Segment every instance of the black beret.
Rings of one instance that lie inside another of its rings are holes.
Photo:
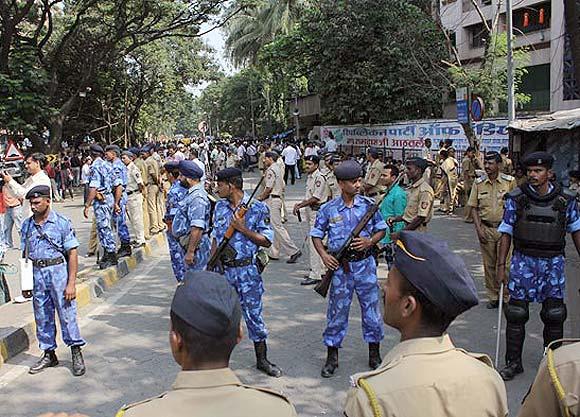
[[[174,295],[171,307],[171,311],[193,328],[201,333],[214,338],[219,338],[228,334],[233,328],[239,326],[241,315],[241,309],[238,296],[235,290],[227,281],[225,277],[214,272],[202,271],[187,271],[184,280],[178,285]]]
[[[549,169],[552,167],[554,160],[553,156],[546,152],[540,151],[536,152],[533,152],[524,157],[522,163],[524,167],[537,166],[542,166]]]
[[[427,169],[428,164],[427,160],[423,158],[417,157],[412,157],[406,160],[406,165],[413,165],[418,167],[423,170]]]
[[[140,154],[140,150],[141,151],[139,147],[132,147],[127,150],[132,153],[136,156]]]
[[[118,155],[120,152],[120,147],[116,145],[112,144],[111,145],[107,145],[105,148],[105,151],[112,151],[117,153]]]
[[[450,317],[455,317],[479,303],[474,281],[461,258],[452,252],[445,241],[426,233],[411,231],[401,231],[399,240],[396,242],[394,267],[419,291],[430,301]]]
[[[121,153],[121,154],[130,157],[128,158],[133,158],[137,155],[130,150],[126,150]]]
[[[164,164],[164,167],[167,171],[171,171],[178,170],[179,165],[179,161],[169,161]]]
[[[203,175],[203,171],[198,165],[198,164],[190,160],[180,160],[178,166],[179,172],[184,176],[190,178],[196,179],[200,179]]]
[[[217,172],[216,176],[216,180],[219,181],[223,181],[231,178],[238,177],[242,177],[242,172],[240,169],[231,167],[230,168],[226,168]]]
[[[567,174],[572,178],[580,178],[580,171],[578,170],[572,170]]]
[[[334,173],[337,180],[349,180],[356,179],[362,176],[362,168],[359,163],[353,160],[346,160],[339,164],[335,169]]]
[[[374,158],[378,158],[381,154],[382,152],[378,148],[372,147],[370,149],[369,147],[368,153]]]
[[[269,151],[265,152],[265,157],[267,157],[275,159],[279,158],[280,155],[275,151]]]
[[[496,162],[501,163],[502,161],[501,155],[498,152],[494,151],[490,151],[486,153],[484,157],[484,160],[493,160]]]
[[[309,155],[305,157],[304,158],[305,161],[309,161],[313,162],[317,164],[321,161],[320,160],[319,156],[315,155]]]
[[[327,164],[335,164],[335,163],[340,161],[340,157],[334,153],[333,152],[329,152],[324,155],[324,159]]]
[[[25,197],[28,200],[39,197],[50,197],[50,187],[49,187],[45,185],[37,185],[28,191]]]
[[[89,149],[91,152],[103,154],[104,153],[104,149],[100,145],[96,144],[91,144],[89,148]]]

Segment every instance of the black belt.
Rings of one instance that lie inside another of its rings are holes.
[[[368,249],[364,251],[360,251],[352,250],[352,249],[347,251],[344,257],[344,261],[351,262],[356,262],[361,261],[368,258],[374,254],[375,253],[375,249]],[[331,255],[335,256],[335,253]]]
[[[243,259],[237,259],[227,262],[223,262],[223,266],[226,267],[241,267],[248,266],[252,264],[253,264],[253,258],[245,258]]]
[[[141,191],[139,190],[136,190],[132,191],[127,191],[127,195],[131,195],[135,193],[141,193]]]
[[[488,227],[497,228],[502,223],[500,222],[492,222],[484,220],[481,220],[481,223]]]
[[[270,197],[273,198],[281,198],[281,196],[279,195],[274,195],[270,194]]]
[[[41,268],[57,265],[63,263],[64,263],[64,258],[60,257],[59,258],[43,259],[37,259],[31,260],[33,264],[34,267]]]

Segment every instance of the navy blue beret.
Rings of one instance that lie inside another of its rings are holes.
[[[179,172],[186,177],[195,179],[199,179],[203,176],[203,172],[201,168],[194,162],[190,160],[180,160],[178,166]]]
[[[121,154],[130,157],[128,158],[133,158],[137,155],[130,150],[126,150],[121,153]]]
[[[138,147],[132,147],[127,150],[137,156],[138,155],[140,154],[140,148]]]
[[[378,158],[382,152],[377,148],[373,147],[371,147],[368,151],[369,155],[370,155],[374,158]]]
[[[153,145],[151,144],[147,144],[143,146],[140,151],[142,153],[150,153],[153,149]]]
[[[401,231],[399,239],[396,243],[394,265],[403,276],[420,292],[430,301],[450,317],[455,317],[479,303],[474,281],[461,258],[451,251],[446,242],[429,234],[415,231]]]
[[[98,144],[91,144],[89,148],[89,149],[91,152],[103,154],[104,153],[104,149]]]
[[[196,330],[210,337],[219,338],[228,334],[234,328],[238,328],[241,317],[241,309],[238,296],[233,287],[229,284],[224,276],[213,272],[203,271],[187,271],[184,280],[178,285],[174,295],[171,307],[171,311]]]
[[[170,171],[177,170],[179,167],[179,161],[175,161],[171,160],[173,161],[169,161],[164,164],[164,168],[168,171]]]
[[[39,197],[50,197],[50,187],[49,187],[45,185],[39,185],[34,187],[28,191],[25,197],[28,200]]]
[[[118,155],[120,152],[121,151],[119,146],[112,144],[113,145],[108,145],[105,147],[105,151],[112,151],[117,153]]]
[[[356,179],[362,176],[362,168],[359,163],[353,160],[347,160],[340,163],[335,169],[334,173],[337,180],[349,180]]]
[[[226,168],[217,172],[216,176],[216,180],[218,181],[222,181],[235,177],[242,177],[242,172],[240,169],[231,167],[230,168]]]
[[[427,169],[428,164],[427,160],[423,158],[417,157],[412,157],[406,160],[406,165],[413,165],[418,167],[423,170]]]
[[[534,166],[542,166],[548,169],[552,167],[554,160],[553,156],[546,152],[541,151],[537,152],[533,152],[529,154],[524,157],[522,162],[523,166],[527,167]]]
[[[319,156],[315,155],[309,155],[305,157],[304,158],[305,161],[309,161],[313,162],[317,164],[321,161],[320,160]]]
[[[501,163],[502,161],[501,155],[497,152],[493,151],[490,151],[486,153],[484,157],[484,160],[492,160],[498,163]]]
[[[280,155],[275,151],[266,151],[265,153],[265,157],[267,157],[275,159],[279,158]]]

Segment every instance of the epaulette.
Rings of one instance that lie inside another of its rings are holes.
[[[505,194],[504,197],[504,199],[508,197],[513,198],[515,199],[523,194],[523,192],[520,187],[516,187],[515,189],[510,192]]]
[[[142,400],[143,401],[136,402],[131,404],[125,405],[119,409],[117,413],[116,412],[115,417],[123,417],[125,413],[125,411],[136,406],[147,403],[154,400],[159,399],[166,395],[168,393],[166,392],[163,393],[157,396]]]
[[[480,184],[481,183],[488,179],[488,176],[486,175],[482,175],[482,176],[477,178],[475,181],[476,184]]]
[[[508,174],[502,173],[501,172],[500,176],[503,180],[510,181],[516,180],[514,179],[516,178]]]
[[[466,351],[462,349],[457,349],[459,350],[471,357],[481,362],[482,362],[491,368],[494,368],[494,365],[491,359],[487,354],[479,353],[474,353]]]

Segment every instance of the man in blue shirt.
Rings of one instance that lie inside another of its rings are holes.
[[[58,365],[58,360],[55,353],[56,345],[55,309],[60,320],[63,341],[72,349],[72,368],[74,376],[82,376],[85,372],[85,366],[80,347],[86,344],[81,336],[77,321],[76,288],[76,276],[78,268],[78,250],[79,243],[76,237],[70,220],[50,209],[50,188],[46,186],[36,186],[25,195],[30,204],[34,215],[23,223],[21,237],[21,246],[27,259],[32,262],[34,283],[33,294],[33,302],[37,337],[40,349],[44,351],[42,358],[30,368],[29,373],[34,375],[46,368]]]
[[[130,242],[130,236],[127,221],[126,209],[128,197],[126,192],[128,177],[127,168],[119,157],[121,149],[116,145],[108,145],[105,149],[105,157],[111,166],[113,175],[112,180],[114,199],[114,205],[112,215],[113,222],[115,223],[121,245],[117,253],[117,258],[131,256],[132,252]]]
[[[348,238],[350,234],[374,203],[372,199],[360,195],[362,174],[362,169],[359,163],[352,160],[341,162],[334,171],[343,194],[323,205],[317,213],[315,224],[310,233],[315,247],[327,268],[334,271],[329,296],[329,303],[327,311],[327,326],[323,334],[324,343],[327,347],[327,360],[320,374],[326,378],[331,377],[338,366],[338,351],[346,334],[350,307],[355,290],[362,312],[363,339],[369,344],[369,366],[374,370],[381,364],[380,351],[380,342],[383,338],[383,328],[378,304],[379,300],[379,291],[377,283],[376,264],[373,254],[379,241],[384,237],[387,226],[378,211],[367,224],[358,237],[354,239],[345,261],[341,264],[334,256]],[[323,244],[324,236],[328,236],[328,251]]]
[[[510,297],[505,313],[507,322],[506,333],[506,366],[499,372],[504,380],[510,380],[523,371],[521,358],[525,334],[525,324],[529,318],[529,302],[542,303],[541,318],[544,323],[543,340],[546,348],[552,341],[563,338],[563,325],[568,313],[564,302],[565,292],[565,266],[564,253],[566,232],[571,233],[576,249],[580,255],[580,216],[575,193],[570,193],[561,189],[559,185],[548,181],[552,174],[553,157],[545,152],[534,152],[524,158],[523,163],[527,170],[528,182],[506,195],[503,220],[498,229],[502,234],[499,250],[497,280],[507,285]],[[512,239],[514,247],[509,276],[509,281],[506,276],[505,265]]]
[[[165,170],[168,174],[168,178],[171,185],[167,194],[166,205],[166,212],[164,218],[167,228],[166,233],[172,267],[175,277],[178,282],[182,282],[186,269],[184,259],[185,253],[178,240],[173,234],[172,229],[172,224],[179,207],[178,206],[188,193],[188,189],[182,185],[178,178],[180,174],[178,169],[179,161],[169,161],[164,166]]]
[[[395,184],[387,196],[383,200],[379,209],[382,216],[385,221],[392,217],[403,217],[407,203],[407,195],[404,189],[399,184]],[[390,269],[393,262],[394,249],[392,240],[389,234],[400,232],[405,226],[405,222],[401,221],[393,224],[389,231],[380,242],[383,247],[387,263]],[[399,168],[393,165],[387,165],[383,170],[381,176],[380,183],[387,189],[392,186],[394,182],[399,176]]]

